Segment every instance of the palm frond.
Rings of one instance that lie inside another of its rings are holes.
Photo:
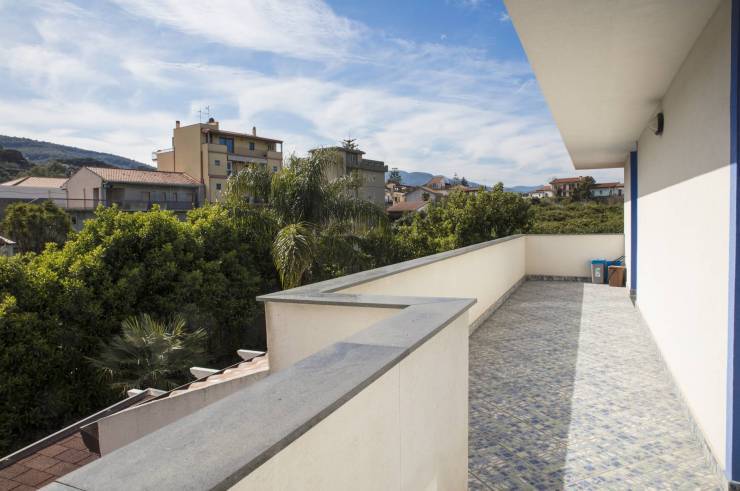
[[[293,223],[282,228],[278,233],[273,244],[273,257],[283,288],[287,289],[299,286],[303,276],[310,268],[313,260],[315,247],[313,226],[305,222]]]

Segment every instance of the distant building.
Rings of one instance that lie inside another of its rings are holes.
[[[406,214],[417,213],[425,209],[429,206],[430,202],[426,201],[416,201],[414,202],[401,202],[394,204],[386,209],[386,212],[391,220],[395,220]]]
[[[4,213],[4,209],[10,204],[14,202],[37,202],[45,200],[49,200],[61,207],[66,207],[66,193],[64,189],[67,179],[63,178],[33,177],[23,177],[8,181],[0,184],[0,212]]]
[[[385,202],[386,206],[390,206],[397,203],[401,203],[406,201],[406,194],[416,188],[413,186],[409,186],[392,182],[387,182],[385,186]]]
[[[65,187],[67,192],[66,207],[72,216],[74,225],[80,226],[83,220],[90,217],[98,205],[108,206],[115,205],[124,210],[133,211],[147,211],[155,204],[165,209],[183,212],[203,204],[204,194],[203,185],[190,175],[182,172],[169,172],[90,167],[82,167],[68,180]]]
[[[449,183],[444,176],[435,176],[426,183],[425,182],[424,186],[434,190],[445,190],[451,188]]]
[[[427,201],[436,202],[441,200],[449,195],[449,191],[444,189],[435,189],[425,186],[419,186],[405,195],[405,202],[418,202]]]
[[[549,183],[552,188],[553,195],[557,197],[570,197],[577,184],[582,181],[586,177],[582,176],[577,177],[563,178],[558,178],[554,179]]]
[[[209,122],[182,126],[176,121],[172,139],[172,148],[153,152],[153,160],[157,163],[157,171],[170,172],[185,172],[205,186],[205,200],[209,202],[218,202],[226,188],[226,183],[229,176],[250,165],[259,166],[272,172],[276,172],[282,168],[282,140],[258,136],[254,126],[251,133],[241,133],[221,130],[218,122],[211,118]]]
[[[615,197],[619,198],[623,198],[624,194],[624,183],[612,182],[610,183],[598,183],[593,185],[590,189],[590,194],[592,198],[603,199]]]
[[[335,167],[329,171],[329,179],[335,179],[353,172],[357,172],[363,180],[363,184],[358,191],[358,197],[371,202],[379,206],[384,206],[385,200],[385,173],[388,169],[384,162],[365,158],[364,157],[365,152],[358,149],[352,149],[339,146],[324,147],[324,149],[335,151],[341,156]],[[309,151],[311,153],[320,149],[316,148]]]
[[[554,195],[552,187],[549,185],[545,185],[527,194],[532,198],[546,198],[553,197]]]

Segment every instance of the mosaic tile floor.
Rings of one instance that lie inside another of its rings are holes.
[[[721,481],[705,459],[699,440],[695,437],[646,327],[641,323],[625,289],[590,284],[530,281],[523,284],[470,338],[469,490],[527,489],[721,489]]]

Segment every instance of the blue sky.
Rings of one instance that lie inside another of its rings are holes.
[[[0,40],[4,53],[0,60],[0,134],[40,139],[118,154],[148,163],[152,149],[168,147],[174,121],[198,122],[198,109],[208,106],[226,130],[247,130],[256,125],[260,134],[285,140],[285,150],[301,154],[313,146],[332,144],[351,135],[371,157],[403,170],[462,175],[483,183],[540,184],[555,176],[575,174],[501,0],[353,0],[212,0],[206,3],[192,0],[28,1],[0,0]],[[599,180],[621,178],[621,172],[601,171],[592,174]]]

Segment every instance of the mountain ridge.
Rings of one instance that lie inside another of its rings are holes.
[[[116,167],[128,169],[140,169],[153,170],[152,166],[130,159],[113,154],[95,151],[28,138],[0,135],[0,147],[20,151],[29,162],[40,165],[46,165],[58,160],[75,159],[94,159]]]

